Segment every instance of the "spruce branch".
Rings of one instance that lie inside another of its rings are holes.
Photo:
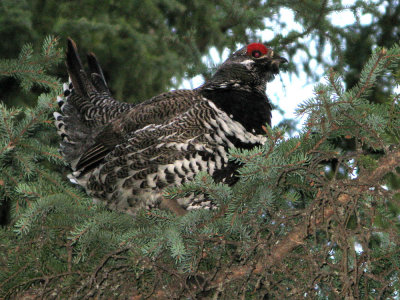
[[[265,256],[260,256],[257,262],[253,264],[228,267],[220,270],[208,283],[208,289],[212,290],[219,287],[228,285],[231,281],[238,280],[251,275],[258,275],[262,274],[273,266],[275,268],[284,261],[288,254],[300,245],[304,245],[304,241],[308,236],[313,234],[313,230],[320,226],[329,222],[330,218],[336,213],[333,206],[328,206],[324,208],[322,215],[312,215],[309,219],[308,217],[302,222],[291,230],[292,231],[277,244],[268,249],[262,249]],[[400,148],[396,148],[379,160],[377,168],[372,172],[363,174],[347,183],[346,186],[353,186],[345,192],[340,193],[335,201],[341,206],[346,206],[353,198],[363,194],[364,191],[370,187],[377,187],[387,173],[391,172],[400,165]],[[321,202],[322,192],[318,192],[314,201],[317,203]],[[154,291],[154,295],[165,295],[162,290]],[[339,181],[336,186],[342,185]],[[205,272],[203,276],[208,276]]]
[[[31,44],[26,44],[22,49],[17,59],[0,60],[0,77],[5,76],[11,76],[21,81],[21,85],[24,90],[27,91],[35,84],[48,89],[55,89],[59,87],[60,81],[54,77],[46,74],[48,69],[61,61],[62,57],[62,53],[61,49],[57,48],[58,44],[58,38],[49,36],[45,40],[42,47],[42,53],[36,55]]]

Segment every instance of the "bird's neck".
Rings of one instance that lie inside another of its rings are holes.
[[[264,132],[262,126],[266,124],[270,125],[271,121],[271,106],[265,92],[265,87],[262,91],[262,87],[253,87],[237,84],[239,83],[231,83],[219,84],[213,83],[211,86],[206,84],[200,88],[201,94],[206,98],[212,101],[217,107],[223,111],[234,120],[242,124],[247,131],[256,134],[263,134]]]

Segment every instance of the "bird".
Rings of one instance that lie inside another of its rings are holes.
[[[280,65],[289,62],[263,43],[251,43],[234,52],[217,69],[214,75],[197,88],[168,91],[138,104],[120,102],[113,98],[98,60],[94,53],[87,53],[88,74],[84,68],[74,41],[69,37],[67,41],[66,61],[69,83],[64,84],[64,94],[56,98],[60,106],[60,111],[54,113],[55,125],[61,138],[60,152],[72,170],[69,176],[71,181],[81,186],[96,203],[104,203],[108,209],[135,215],[141,209],[164,208],[180,215],[194,209],[212,209],[217,206],[211,199],[195,195],[172,200],[163,196],[165,188],[180,185],[193,180],[198,173],[206,172],[217,182],[233,185],[238,179],[237,170],[241,165],[229,159],[229,149],[236,148],[250,149],[265,144],[266,137],[263,126],[271,124],[271,104],[266,94],[266,86],[279,72]]]

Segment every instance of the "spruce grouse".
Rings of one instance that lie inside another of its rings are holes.
[[[143,208],[166,207],[178,213],[195,208],[211,208],[214,204],[203,197],[188,197],[163,205],[163,201],[172,201],[163,199],[163,189],[168,186],[182,184],[193,179],[197,173],[204,171],[211,175],[215,181],[234,184],[237,179],[235,173],[238,165],[228,160],[228,150],[233,147],[249,149],[265,142],[262,126],[271,122],[271,106],[265,92],[267,83],[279,72],[279,65],[288,61],[261,43],[252,43],[233,53],[217,70],[214,76],[198,88],[191,90],[177,90],[163,93],[137,105],[118,102],[112,98],[99,63],[93,53],[88,54],[89,75],[85,72],[73,40],[68,39],[67,57],[66,62],[70,83],[64,85],[64,97],[58,97],[62,112],[54,114],[58,131],[62,139],[60,151],[73,170],[70,179],[84,188],[89,195],[97,201],[105,201],[108,208],[135,214],[138,209]]]

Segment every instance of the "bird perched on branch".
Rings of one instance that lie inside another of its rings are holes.
[[[182,184],[193,179],[198,172],[205,171],[217,181],[233,184],[236,180],[235,172],[239,165],[227,160],[229,148],[236,147],[249,149],[266,142],[262,126],[271,122],[271,106],[265,92],[267,83],[278,73],[280,64],[288,61],[261,43],[252,43],[233,53],[217,70],[214,76],[198,88],[191,90],[177,90],[163,93],[137,105],[118,102],[111,95],[101,68],[94,54],[88,54],[89,75],[84,69],[73,40],[68,39],[67,57],[66,62],[70,83],[64,85],[64,97],[58,98],[62,113],[54,113],[58,132],[62,138],[60,151],[73,170],[70,178],[85,189],[87,193],[97,201],[105,201],[109,208],[133,214],[140,208],[166,207],[180,214],[187,210],[198,208],[211,208],[214,204],[203,197],[187,197],[176,201],[163,199],[163,189],[168,186]]]

